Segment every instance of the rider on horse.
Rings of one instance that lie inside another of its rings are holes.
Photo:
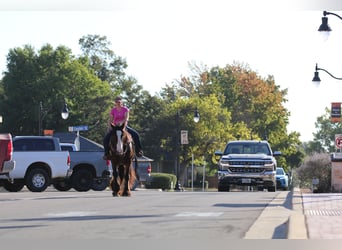
[[[115,99],[115,107],[111,110],[110,114],[109,125],[109,130],[105,137],[104,138],[103,142],[105,153],[103,158],[107,161],[109,154],[109,143],[112,132],[111,123],[115,126],[119,126],[123,124],[125,128],[131,135],[135,145],[135,151],[137,156],[142,156],[143,154],[139,135],[136,130],[130,128],[127,124],[129,117],[129,109],[125,106],[123,104],[121,96],[117,96]]]

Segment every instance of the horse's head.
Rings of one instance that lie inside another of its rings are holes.
[[[130,141],[128,137],[127,132],[125,129],[124,124],[123,124],[119,126],[115,126],[112,124],[111,123],[112,131],[112,135],[110,141],[110,147],[112,152],[117,155],[123,155],[127,149],[127,144],[131,142]]]

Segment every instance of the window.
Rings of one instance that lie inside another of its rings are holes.
[[[49,139],[18,139],[13,142],[13,145],[14,151],[54,151],[55,149],[54,145],[54,141]]]

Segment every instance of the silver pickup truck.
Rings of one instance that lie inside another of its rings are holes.
[[[244,186],[257,186],[259,191],[265,188],[269,191],[274,192],[276,191],[276,173],[277,163],[274,157],[282,154],[278,150],[273,153],[269,144],[267,141],[241,140],[237,141],[229,141],[224,151],[225,152],[217,151],[214,154],[220,157],[218,164],[218,191],[229,191],[231,185]]]
[[[108,187],[112,174],[111,162],[107,160],[103,160],[103,151],[80,151],[76,144],[70,143],[60,143],[62,150],[69,151],[71,159],[71,168],[74,170],[69,183],[64,183],[64,186],[55,186],[56,189],[62,191],[66,191],[72,188],[78,191],[87,191],[91,189],[97,191],[102,191]],[[145,156],[137,157],[137,165],[134,160],[134,165],[136,169],[137,179],[132,189],[133,190],[139,187],[143,187],[150,176],[152,169],[151,164],[153,160]]]
[[[71,168],[73,171],[69,182],[65,182],[63,186],[59,185],[55,185],[55,188],[60,191],[67,191],[73,187],[76,191],[85,192],[91,189],[97,191],[101,191],[106,189],[109,185],[112,174],[111,162],[107,160],[103,160],[103,151],[79,151],[75,144],[69,143],[60,143],[61,149],[64,151],[69,151],[71,162]]]

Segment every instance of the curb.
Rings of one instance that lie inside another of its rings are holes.
[[[304,212],[303,208],[302,195],[299,188],[294,188],[293,192],[292,203],[292,209],[293,209],[292,213],[289,218],[288,233],[287,239],[308,239],[307,227],[306,224]]]

